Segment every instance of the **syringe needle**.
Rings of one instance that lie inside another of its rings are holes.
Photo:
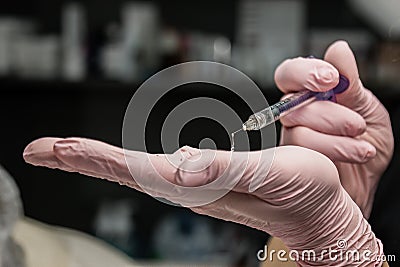
[[[235,144],[234,141],[235,134],[243,130],[244,129],[238,129],[238,130],[232,133],[231,134],[231,151],[234,151]]]

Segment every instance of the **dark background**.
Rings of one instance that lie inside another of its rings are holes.
[[[151,236],[156,223],[166,213],[186,213],[183,209],[169,206],[157,201],[150,197],[119,185],[56,170],[35,167],[25,164],[22,158],[22,151],[29,142],[39,137],[50,136],[64,137],[79,136],[98,139],[121,147],[122,123],[125,110],[139,83],[124,83],[104,80],[95,75],[89,76],[87,80],[78,82],[69,82],[59,79],[49,80],[21,79],[14,77],[4,77],[0,79],[0,117],[2,122],[0,144],[1,149],[0,162],[15,178],[20,189],[26,215],[47,223],[69,227],[93,234],[93,221],[98,204],[105,199],[131,199],[138,204],[136,219],[142,250],[131,254],[137,257],[152,257],[151,244],[147,237]],[[399,159],[400,153],[398,146],[400,123],[400,89],[398,85],[385,85],[379,81],[372,80],[366,84],[378,97],[389,111],[392,121],[395,138],[395,153],[392,161],[379,186],[370,220],[373,230],[383,242],[386,254],[395,254],[399,259],[400,235]],[[163,1],[154,1],[160,6],[162,22],[183,31],[194,29],[223,34],[233,41],[238,1]],[[367,29],[377,38],[377,42],[385,42],[385,37],[378,34],[360,18],[352,12],[345,1],[307,1],[307,27],[363,28]],[[26,16],[35,19],[40,26],[39,31],[43,33],[59,32],[61,5],[67,1],[57,0],[16,0],[1,2],[0,14]],[[125,1],[88,0],[82,2],[88,11],[89,38],[95,39],[99,31],[106,23],[119,17],[121,4]],[[249,114],[249,109],[237,99],[232,101],[232,95],[227,94],[225,90],[212,86],[199,84],[186,90],[178,90],[172,95],[164,99],[165,103],[182,100],[192,96],[206,96],[220,99],[232,107],[244,120]],[[220,149],[229,149],[229,136],[218,127],[205,120],[200,120],[187,126],[180,139],[181,144],[196,146],[205,135],[214,139]],[[151,152],[162,153],[158,131],[162,122],[161,117],[151,117],[148,123],[152,133],[148,138],[158,141],[149,142]],[[261,247],[268,236],[242,226],[240,231],[245,233]],[[270,103],[277,101],[281,95],[276,88],[261,88]],[[167,114],[171,110],[169,105],[161,104],[158,111],[162,114]],[[231,224],[210,219],[211,223],[217,228]],[[258,135],[254,134],[252,138],[252,148],[256,149],[259,145]]]

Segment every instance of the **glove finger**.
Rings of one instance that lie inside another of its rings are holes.
[[[282,145],[295,145],[308,148],[319,152],[325,155],[335,162],[364,163],[376,156],[376,150],[374,146],[365,140],[344,136],[331,135],[318,132],[306,127],[300,126],[283,129],[281,139]]]
[[[101,178],[120,183],[121,184],[126,184],[140,191],[142,191],[140,187],[131,179],[129,181],[124,181],[114,175],[117,173],[114,171],[110,172],[105,170],[98,161],[99,159],[95,157],[89,157],[83,158],[83,151],[74,150],[80,143],[80,141],[89,139],[73,138],[67,138],[69,139],[47,137],[38,139],[30,143],[25,149],[23,153],[24,160],[28,163],[36,166],[40,166],[72,172],[78,172],[82,174],[94,177]],[[125,159],[121,158],[117,160],[119,163],[118,170],[122,172],[125,169],[123,165]],[[97,160],[98,165],[93,164],[93,160]],[[93,149],[91,153],[96,152]],[[107,158],[103,160],[107,162]]]
[[[304,90],[307,89],[313,91],[320,92],[329,90],[335,87],[339,81],[339,72],[329,63],[319,59],[311,58],[303,58],[300,57],[286,60],[279,65],[275,71],[274,79],[276,84],[281,91],[286,94],[291,92]]]
[[[350,84],[348,89],[342,93],[336,96],[337,102],[348,107],[353,110],[360,113],[361,115],[365,115],[363,111],[371,100],[370,94],[366,94],[366,91],[363,86],[359,78],[359,74],[357,65],[355,57],[352,51],[347,42],[343,41],[337,41],[328,47],[325,53],[324,60],[332,64],[338,71],[349,79]]]
[[[27,145],[23,153],[23,157],[26,162],[33,165],[38,166],[42,166],[50,168],[55,169],[55,168],[60,169],[67,171],[73,171],[73,168],[61,161],[55,156],[53,149],[54,144],[59,141],[64,139],[60,138],[54,138],[44,137],[46,138],[41,138],[34,141]]]
[[[66,139],[48,139],[36,141],[29,148],[25,154],[27,161],[37,165],[65,170],[108,180],[132,187],[140,191],[145,192],[154,197],[161,197],[184,206],[193,206],[198,204],[207,202],[207,194],[197,193],[191,189],[187,190],[184,188],[176,187],[177,182],[177,167],[176,163],[183,162],[185,158],[194,158],[199,154],[199,150],[188,147],[184,147],[171,155],[157,155],[134,151],[125,151],[122,149],[99,141],[81,138],[68,138]],[[48,153],[46,160],[43,159],[42,152],[44,150]],[[44,141],[46,145],[44,149],[44,145],[40,146],[41,150],[38,149],[38,144]],[[212,190],[213,186],[208,189]],[[47,160],[49,157],[51,161]]]
[[[185,203],[186,192],[184,192],[175,186],[177,184],[176,177],[176,163],[181,161],[185,158],[196,154],[198,150],[187,147],[183,147],[175,153],[171,155],[155,154],[149,154],[144,152],[130,151],[95,140],[80,138],[68,138],[54,143],[54,153],[59,160],[70,166],[76,172],[87,175],[102,178],[128,186],[145,193],[149,194],[154,197],[161,197],[176,203]]]
[[[343,136],[355,137],[363,133],[366,128],[366,123],[361,115],[341,105],[328,101],[315,101],[288,114],[280,119],[281,123],[286,127],[303,126],[325,134]]]
[[[123,150],[121,149],[99,141],[81,138],[65,138],[67,139],[60,140],[55,143],[53,148],[55,156],[61,161],[71,167],[77,172],[84,174],[94,174],[98,177],[120,182],[130,182],[133,180],[129,173],[125,160]]]

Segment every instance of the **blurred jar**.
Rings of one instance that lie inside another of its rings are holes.
[[[53,79],[59,76],[59,54],[60,46],[59,39],[56,35],[40,36],[29,35],[27,36],[21,36],[15,39],[12,51],[12,69],[16,76],[24,78],[35,79]]]
[[[31,34],[34,28],[34,24],[30,21],[9,17],[2,17],[0,20],[0,76],[4,76],[11,75],[13,71],[14,51],[15,53],[14,46],[17,39],[23,36],[26,36]]]

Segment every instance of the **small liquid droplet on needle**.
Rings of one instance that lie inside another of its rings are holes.
[[[235,147],[235,143],[234,140],[235,134],[243,130],[244,129],[240,129],[232,133],[231,134],[231,151],[234,151]]]

